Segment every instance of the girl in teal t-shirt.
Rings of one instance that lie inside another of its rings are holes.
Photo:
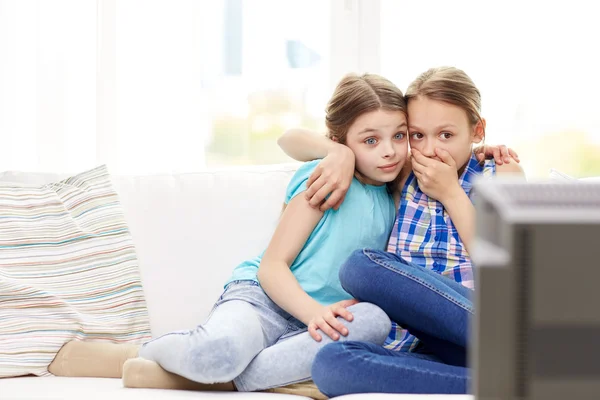
[[[394,221],[395,209],[390,188],[406,161],[408,153],[406,107],[402,92],[389,81],[379,76],[366,74],[361,76],[349,75],[341,80],[327,106],[326,121],[329,138],[352,149],[356,162],[354,178],[343,204],[338,209],[324,212],[310,205],[305,193],[310,174],[321,167],[318,161],[307,163],[300,167],[288,186],[283,214],[267,248],[259,257],[244,262],[236,268],[206,322],[190,330],[170,333],[145,343],[139,350],[139,358],[130,359],[124,364],[115,361],[109,345],[96,357],[87,352],[84,357],[97,366],[106,360],[107,369],[113,366],[123,367],[123,380],[126,387],[183,388],[250,391],[257,391],[309,380],[313,359],[321,347],[334,341],[357,340],[382,345],[389,332],[392,323],[381,309],[369,303],[358,303],[341,287],[338,276],[339,268],[350,253],[361,247],[384,249]]]
[[[319,165],[318,161],[305,164],[297,170],[287,189],[285,208],[267,249],[257,258],[244,262],[235,269],[209,319],[192,331],[168,334],[143,345],[138,354],[144,359],[154,361],[168,371],[199,383],[232,382],[239,391],[255,391],[311,379],[310,370],[315,355],[324,344],[339,340],[357,340],[383,344],[391,325],[385,313],[369,303],[359,303],[344,291],[339,282],[338,270],[349,254],[358,248],[371,247],[384,249],[395,218],[395,206],[388,186],[396,179],[406,160],[408,150],[406,108],[402,92],[388,80],[376,75],[349,75],[339,83],[327,107],[326,123],[330,139],[347,146],[354,152],[356,161],[355,175],[345,200],[339,209],[323,212],[311,206],[304,194],[309,176]]]

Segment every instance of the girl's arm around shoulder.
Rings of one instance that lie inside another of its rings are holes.
[[[283,135],[277,139],[277,143],[282,150],[289,156],[295,160],[305,162],[325,158],[335,143],[324,135],[304,128],[293,128],[285,131]]]
[[[332,207],[338,209],[344,199],[353,177],[355,166],[355,155],[347,146],[334,142],[322,134],[302,128],[289,129],[278,139],[277,143],[287,155],[298,161],[310,161],[318,159],[322,159],[319,165],[313,172],[309,179],[306,194],[310,200],[310,204],[314,207],[320,207],[323,212]]]

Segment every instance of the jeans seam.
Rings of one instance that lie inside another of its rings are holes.
[[[433,286],[422,280],[410,274],[395,268],[385,260],[380,260],[377,255],[366,249],[364,249],[363,252],[370,260],[378,265],[398,274],[406,277],[412,280],[438,294],[472,314],[473,314],[473,309],[445,293],[439,290]]]
[[[308,381],[312,378],[310,374],[306,377],[302,378],[269,386],[255,389],[251,391],[258,391],[281,387],[296,383]],[[233,379],[234,384],[238,391],[243,392],[250,392],[247,390],[247,386],[244,382],[244,380],[241,375]]]
[[[241,377],[241,375],[233,379],[233,382],[237,391],[242,392],[247,392],[246,386]]]
[[[311,376],[309,375],[308,377],[302,378],[298,380],[294,380],[286,382],[271,386],[255,390],[258,391],[270,389],[287,386],[288,385],[294,384],[311,380]]]
[[[443,373],[429,370],[416,367],[410,367],[403,365],[403,369],[410,371],[415,371],[421,373],[425,373],[434,376],[448,377],[455,378],[462,378],[464,376],[450,373]],[[372,363],[374,360],[368,360],[367,357],[361,354],[357,355],[352,353],[356,350],[349,350],[342,342],[343,350],[346,354],[347,353],[353,357],[358,357],[363,363],[368,361]],[[466,379],[468,380],[469,378],[467,375]],[[436,362],[431,360],[430,360],[432,362]]]
[[[310,374],[309,376],[296,380],[280,383],[276,385],[273,385],[252,390],[252,392],[265,390],[282,387],[293,384],[308,381],[312,378]],[[249,392],[240,375],[233,380],[235,386],[239,392]]]

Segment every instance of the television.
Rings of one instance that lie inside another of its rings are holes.
[[[475,237],[471,254],[475,270],[474,316],[471,320],[469,358],[472,373],[472,392],[477,400],[600,400],[600,183],[561,183],[545,182],[531,183],[506,179],[476,181],[474,188],[476,219]]]

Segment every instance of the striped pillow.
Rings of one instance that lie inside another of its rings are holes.
[[[113,188],[105,166],[97,168],[59,182],[36,187],[16,184],[0,183],[0,377],[49,374],[47,368],[63,344],[71,340],[90,340],[120,343],[140,343],[150,338],[149,320],[142,288],[135,249],[116,193]]]

